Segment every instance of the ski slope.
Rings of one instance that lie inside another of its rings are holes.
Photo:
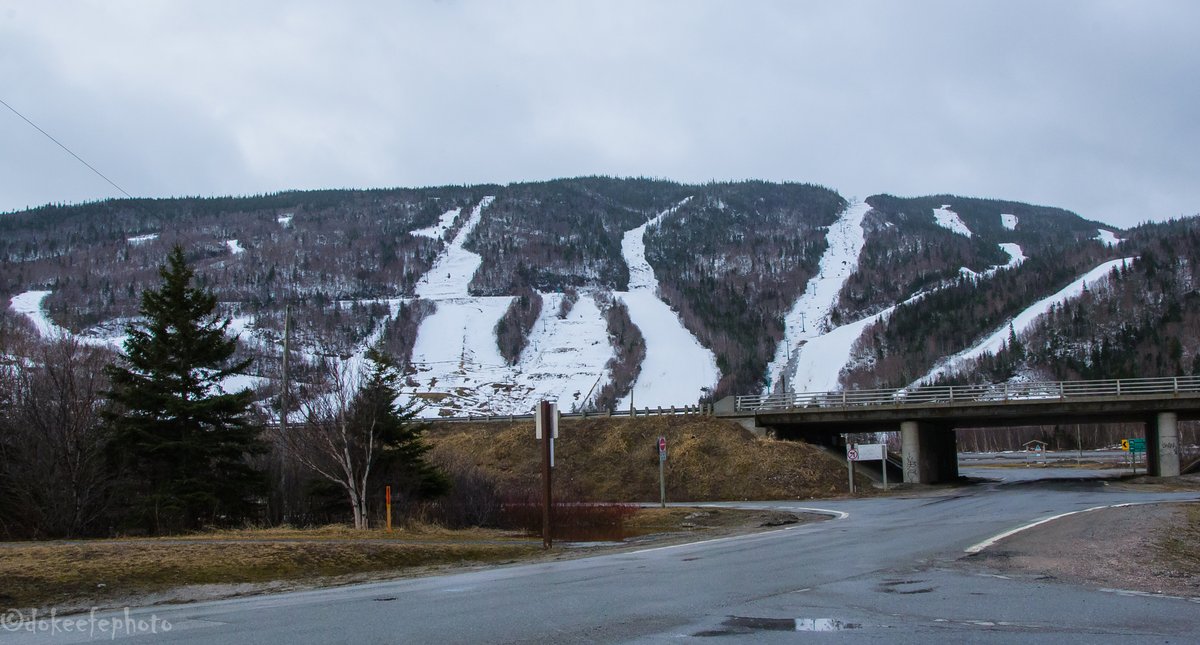
[[[963,235],[969,238],[973,236],[970,230],[955,212],[951,210],[951,205],[943,205],[942,207],[933,209],[933,215],[937,224],[957,234]]]
[[[564,294],[543,294],[542,310],[528,338],[528,343],[515,365],[508,365],[499,351],[494,328],[514,300],[513,296],[469,296],[469,283],[483,262],[480,256],[463,248],[467,239],[494,198],[488,196],[473,209],[464,224],[416,286],[416,297],[432,302],[437,310],[420,323],[411,361],[414,371],[409,377],[403,393],[426,404],[422,417],[527,414],[543,399],[557,401],[563,411],[579,407],[610,378],[606,365],[613,355],[605,320],[592,293],[582,293],[564,320],[557,316]],[[437,226],[413,234],[436,236],[452,224],[459,210],[445,213]]]
[[[645,256],[645,231],[673,213],[689,200],[685,199],[675,206],[662,212],[641,226],[625,233],[622,240],[622,254],[630,271],[629,291],[613,293],[627,306],[631,320],[640,330],[646,342],[646,355],[631,392],[618,403],[618,409],[628,408],[631,404],[636,407],[681,406],[695,404],[703,394],[702,389],[714,387],[720,376],[714,354],[700,343],[683,324],[677,313],[658,297],[659,283]]]
[[[1108,247],[1114,247],[1121,243],[1123,240],[1117,237],[1113,231],[1102,229],[1097,229],[1097,235],[1093,238]]]
[[[785,317],[785,339],[777,346],[774,358],[768,366],[768,393],[783,390],[785,380],[789,391],[803,391],[796,388],[813,381],[826,382],[823,374],[817,375],[814,371],[823,372],[825,366],[816,358],[821,352],[814,346],[808,347],[812,340],[821,337],[829,328],[829,316],[845,283],[857,269],[859,256],[865,243],[865,233],[862,227],[862,221],[871,208],[866,202],[855,202],[847,207],[829,228],[826,235],[827,247],[820,260],[817,273],[808,283],[805,290]],[[839,371],[845,360],[837,366]]]
[[[1001,223],[1004,228],[1011,231],[1015,231],[1019,221],[1017,216],[1012,214],[1001,214]]]
[[[1092,284],[1107,277],[1115,267],[1119,267],[1124,263],[1131,263],[1135,258],[1131,257],[1106,262],[1096,267],[1054,294],[1038,301],[1020,313],[1010,321],[1014,332],[1019,335],[1028,330],[1038,318],[1050,310],[1053,306],[1079,296],[1083,291],[1086,284]],[[951,373],[965,363],[978,358],[987,353],[997,353],[1009,339],[1009,323],[1006,322],[987,337],[972,347],[948,358],[924,376],[913,383],[913,386],[930,383],[940,377]]]

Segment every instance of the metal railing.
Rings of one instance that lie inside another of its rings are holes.
[[[736,397],[735,410],[742,411],[846,408],[868,406],[948,405],[984,403],[1023,402],[1042,400],[1068,400],[1185,394],[1200,395],[1200,376],[1074,381],[1011,383],[943,386],[923,386],[894,389],[791,393],[774,395],[744,395]]]
[[[582,419],[604,417],[637,417],[660,416],[701,415],[709,416],[713,414],[712,405],[699,405],[635,408],[631,410],[609,410],[578,412],[560,412],[560,418],[577,418]],[[534,420],[535,414],[498,414],[488,415],[484,414],[474,415],[422,418],[421,421],[427,422],[504,422]]]

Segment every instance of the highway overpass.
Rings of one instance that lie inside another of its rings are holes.
[[[900,431],[905,482],[933,483],[957,478],[956,429],[1076,423],[1136,422],[1145,424],[1148,471],[1154,476],[1176,476],[1181,471],[1177,421],[1200,419],[1200,376],[1111,380],[1010,383],[955,386],[926,386],[900,389],[794,393],[765,396],[730,396],[715,404],[716,415],[738,420],[748,427],[782,438],[827,443],[843,433]]]

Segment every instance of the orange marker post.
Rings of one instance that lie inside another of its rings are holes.
[[[386,513],[386,522],[387,530],[390,534],[392,531],[392,509],[391,486],[389,485],[385,487]]]

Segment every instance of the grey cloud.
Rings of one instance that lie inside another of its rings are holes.
[[[0,16],[0,84],[8,99],[136,195],[248,193],[294,188],[499,182],[596,173],[663,176],[686,181],[752,178],[821,182],[848,196],[884,192],[906,195],[946,192],[1017,199],[1061,206],[1120,226],[1200,211],[1199,164],[1195,157],[1200,57],[1190,31],[1200,20],[1200,5],[1166,2],[733,2],[125,3],[121,2],[19,3]],[[109,196],[114,192],[8,114],[0,113],[0,209]]]

